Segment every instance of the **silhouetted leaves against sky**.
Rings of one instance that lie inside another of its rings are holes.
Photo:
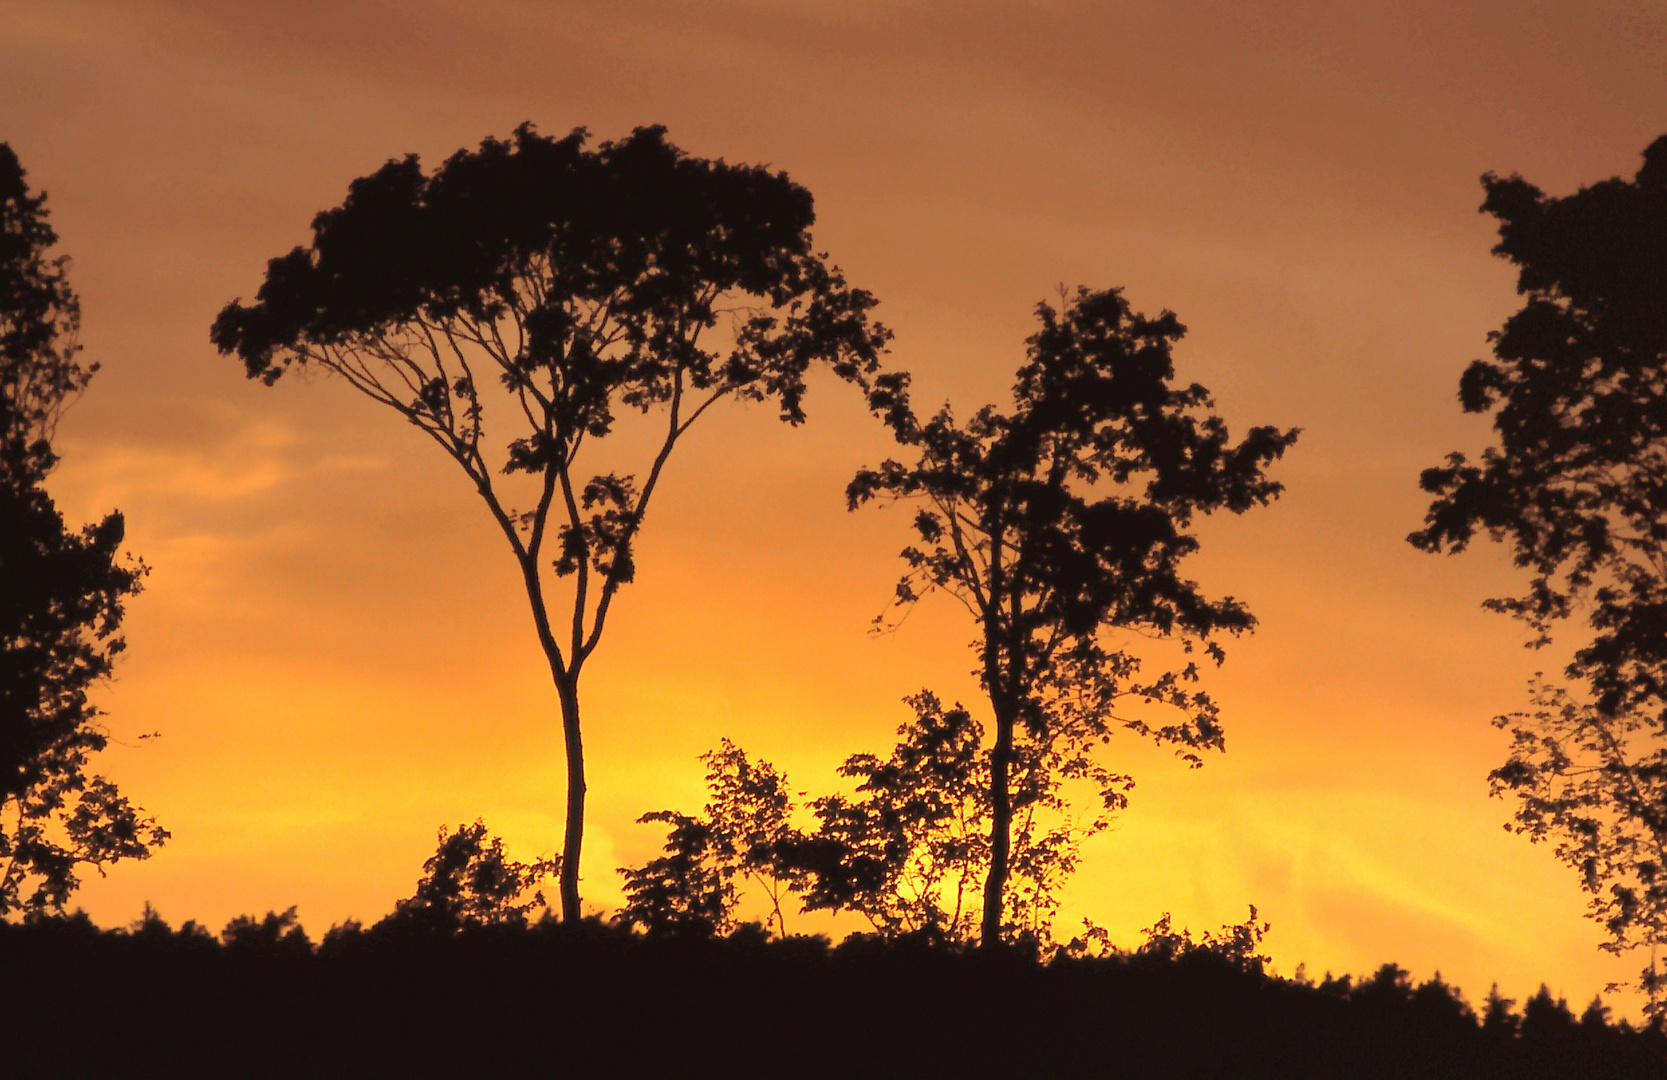
[[[1491,413],[1498,442],[1472,464],[1462,453],[1423,473],[1422,486],[1434,495],[1424,528],[1409,539],[1429,551],[1462,551],[1478,531],[1509,544],[1516,562],[1534,574],[1527,594],[1489,602],[1545,634],[1581,601],[1594,638],[1580,649],[1568,674],[1587,683],[1605,713],[1667,710],[1662,612],[1667,609],[1667,575],[1661,556],[1667,541],[1667,315],[1667,140],[1666,135],[1649,146],[1635,180],[1607,180],[1565,197],[1548,197],[1522,177],[1486,176],[1484,211],[1499,219],[1500,242],[1493,250],[1519,267],[1518,288],[1526,302],[1493,336],[1494,357],[1473,361],[1460,380],[1459,400],[1467,412]]]
[[[528,913],[547,904],[540,886],[548,877],[560,877],[560,858],[538,859],[528,863],[509,859],[501,837],[490,836],[484,823],[478,820],[472,824],[461,825],[454,831],[440,827],[436,853],[423,864],[424,873],[411,897],[400,901],[382,926],[445,933],[481,926],[526,926]]]

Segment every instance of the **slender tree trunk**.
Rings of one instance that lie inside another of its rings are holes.
[[[564,843],[561,859],[560,892],[562,921],[576,923],[581,916],[578,882],[583,839],[586,788],[578,690],[579,672],[583,663],[576,636],[574,657],[565,658],[551,631],[539,574],[536,549],[531,554],[521,548],[510,520],[494,503],[494,512],[520,557],[522,574],[538,638],[547,658],[561,708],[567,775],[567,800]]]
[[[578,882],[583,838],[586,788],[577,681],[575,674],[557,680],[563,723],[567,769],[567,807],[560,884],[562,921],[575,924],[581,916]]]
[[[1009,774],[1013,751],[1014,718],[1011,710],[996,706],[996,738],[991,757],[991,862],[985,884],[981,934],[981,949],[992,950],[999,948],[1005,889],[1009,869],[1010,835],[1012,812],[1009,785]]]

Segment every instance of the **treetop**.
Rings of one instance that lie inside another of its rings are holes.
[[[1276,498],[1283,486],[1265,475],[1266,466],[1296,440],[1298,432],[1256,426],[1234,445],[1206,390],[1197,384],[1175,386],[1172,346],[1186,331],[1171,311],[1150,319],[1133,311],[1119,289],[1081,289],[1055,307],[1043,301],[1036,310],[1041,326],[1027,341],[1027,361],[1017,372],[1010,413],[986,406],[961,425],[947,406],[922,424],[908,407],[906,385],[891,386],[890,420],[900,442],[919,449],[918,461],[909,465],[892,460],[858,473],[846,490],[851,508],[876,498],[922,500],[914,527],[930,548],[903,553],[913,569],[899,589],[900,603],[917,597],[916,574],[937,587],[965,580],[972,607],[994,614],[994,593],[972,582],[993,572],[1004,582],[995,591],[1018,588],[1037,604],[1026,621],[1062,627],[1071,637],[1090,637],[1100,625],[1145,626],[1167,634],[1174,625],[1206,637],[1214,630],[1248,630],[1254,620],[1236,601],[1208,602],[1178,573],[1180,560],[1198,547],[1186,528],[1195,512],[1241,511]]]
[[[1660,615],[1667,598],[1660,570],[1667,529],[1667,382],[1667,135],[1649,145],[1635,179],[1610,178],[1563,197],[1550,197],[1521,177],[1484,176],[1484,212],[1498,218],[1500,241],[1493,251],[1515,264],[1524,305],[1490,336],[1494,356],[1471,362],[1460,381],[1459,398],[1466,412],[1492,413],[1497,445],[1487,448],[1475,464],[1459,452],[1421,475],[1421,487],[1435,497],[1411,543],[1425,551],[1463,551],[1478,530],[1512,546],[1515,562],[1535,574],[1525,595],[1488,601],[1488,607],[1523,618],[1545,642],[1551,622],[1571,615],[1578,596],[1593,601],[1588,619],[1597,636],[1578,652],[1568,674],[1588,680],[1604,714],[1661,697],[1667,687],[1659,670]]]
[[[850,290],[811,248],[812,196],[783,172],[692,157],[666,141],[664,127],[639,127],[628,137],[591,148],[583,127],[556,140],[523,123],[507,141],[488,137],[475,151],[458,151],[427,176],[411,154],[351,183],[344,203],[313,218],[313,243],[272,260],[253,305],[229,304],[213,326],[212,339],[222,352],[238,354],[251,376],[274,382],[292,361],[306,361],[313,349],[361,342],[401,328],[461,319],[481,326],[513,314],[525,339],[506,343],[522,365],[532,368],[556,359],[572,367],[601,366],[612,385],[636,382],[639,407],[664,398],[663,378],[668,366],[680,367],[695,389],[723,383],[782,398],[784,419],[800,420],[798,378],[818,350],[837,337],[836,371],[848,379],[875,368],[885,334],[862,317],[875,301],[862,290]],[[734,319],[736,345],[722,361],[691,346],[690,330],[714,326],[726,312]],[[614,334],[601,333],[593,316],[602,312]]]

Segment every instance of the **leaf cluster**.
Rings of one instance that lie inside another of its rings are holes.
[[[98,365],[84,367],[77,361],[80,303],[68,281],[68,256],[48,254],[58,238],[49,223],[44,194],[30,192],[23,168],[9,145],[0,142],[0,453],[6,473],[17,483],[39,482],[56,462],[50,443],[63,410],[83,391]]]
[[[274,380],[288,364],[317,358],[309,350],[366,341],[401,328],[450,328],[487,338],[498,319],[514,315],[520,346],[502,357],[502,377],[516,389],[558,366],[565,377],[550,394],[573,430],[602,434],[612,422],[612,391],[623,386],[625,404],[640,407],[670,399],[677,371],[697,390],[725,383],[758,400],[780,396],[784,415],[801,420],[802,377],[810,361],[825,354],[828,335],[848,333],[853,347],[872,343],[867,326],[845,324],[873,304],[866,294],[849,291],[810,249],[811,196],[778,172],[688,157],[666,141],[664,127],[637,128],[628,138],[589,150],[584,129],[551,140],[524,123],[509,140],[485,139],[477,152],[459,151],[428,177],[413,154],[353,183],[342,206],[314,218],[314,243],[273,261],[254,305],[229,304],[214,326],[215,343],[243,358],[252,376]],[[740,309],[733,348],[724,356],[697,348],[692,331],[716,326],[732,293],[752,297],[757,306]],[[841,373],[853,377],[868,360],[861,352],[841,357]],[[458,385],[430,383],[436,398],[460,394]]]
[[[1657,946],[1667,925],[1667,750],[1653,724],[1636,712],[1611,716],[1570,694],[1564,687],[1537,679],[1533,688],[1534,710],[1499,716],[1494,723],[1512,735],[1507,761],[1489,775],[1492,794],[1512,796],[1518,805],[1509,828],[1536,842],[1551,842],[1557,857],[1576,871],[1589,898],[1590,915],[1610,933],[1602,948],[1617,954],[1640,946]],[[1649,1014],[1667,1016],[1667,982],[1653,957],[1641,974],[1638,987],[1647,994]]]

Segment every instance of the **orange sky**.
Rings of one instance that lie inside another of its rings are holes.
[[[1364,972],[1389,959],[1484,995],[1490,981],[1521,998],[1543,979],[1577,1004],[1640,965],[1601,956],[1572,873],[1500,827],[1510,809],[1485,794],[1505,741],[1486,720],[1524,702],[1526,676],[1556,659],[1522,651],[1520,628],[1477,607],[1518,580],[1497,549],[1435,559],[1403,543],[1423,514],[1415,476],[1449,450],[1484,446],[1487,425],[1457,411],[1457,376],[1516,302],[1510,268],[1492,257],[1478,174],[1517,171],[1553,193],[1636,168],[1640,150],[1667,127],[1667,9],[1656,3],[865,2],[539,3],[526,0],[223,3],[6,0],[0,7],[0,128],[49,202],[84,303],[84,344],[103,371],[60,430],[59,504],[77,521],[120,507],[153,574],[130,610],[130,652],[101,699],[118,739],[101,765],[175,833],[159,856],[88,884],[78,898],[101,923],[127,922],[148,898],[169,918],[208,921],[295,904],[315,933],[350,915],[372,921],[409,892],[439,824],[482,817],[525,857],[559,845],[562,765],[554,699],[504,544],[459,475],[413,431],[324,377],[261,388],[208,345],[208,323],[360,175],[410,150],[430,161],[529,119],[551,134],[584,124],[603,139],[658,122],[689,152],[781,166],[817,196],[817,239],[880,306],[922,403],[1003,401],[1037,302],[1064,284],[1123,285],[1138,309],[1174,308],[1191,332],[1178,350],[1182,375],[1210,386],[1230,423],[1302,426],[1302,442],[1277,469],[1289,492],[1273,509],[1210,524],[1193,572],[1213,591],[1245,598],[1262,624],[1210,681],[1225,710],[1229,751],[1196,773],[1129,739],[1116,752],[1140,783],[1115,830],[1090,842],[1061,926],[1086,912],[1128,945],[1164,911],[1201,930],[1261,908],[1278,968]],[[584,680],[591,786],[585,896],[605,907],[619,896],[614,866],[650,857],[660,833],[631,823],[643,810],[700,803],[699,753],[727,735],[817,792],[848,752],[886,749],[915,689],[976,701],[963,613],[947,601],[927,605],[892,637],[865,633],[895,581],[906,514],[843,511],[843,483],[888,446],[849,390],[822,381],[797,432],[756,407],[713,415],[680,450],[647,528],[639,565]]]

